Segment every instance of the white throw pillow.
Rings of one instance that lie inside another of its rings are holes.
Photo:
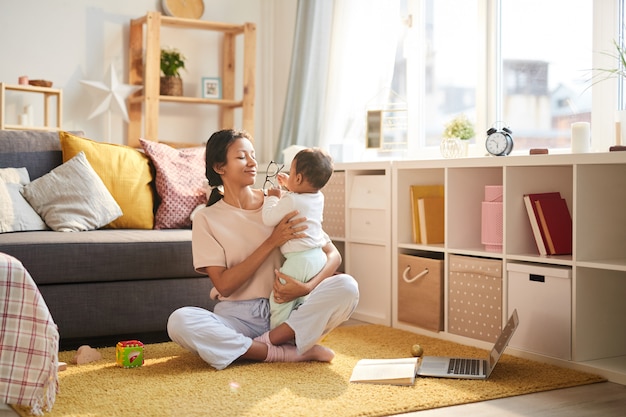
[[[30,182],[30,177],[26,168],[22,167],[20,168],[4,168],[0,169],[0,179],[7,183],[11,183],[25,185]]]
[[[23,168],[4,168],[0,169],[0,233],[41,230],[46,230],[47,226],[21,194],[21,188],[30,182],[30,178],[27,169]]]
[[[52,230],[59,231],[83,231],[97,229],[106,225],[122,215],[122,211],[100,178],[93,169],[87,160],[84,153],[80,152],[73,158],[39,178],[24,187],[22,193],[26,199]]]

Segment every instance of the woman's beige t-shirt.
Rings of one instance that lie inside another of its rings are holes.
[[[199,211],[194,217],[192,232],[192,250],[194,267],[199,273],[201,268],[212,266],[232,267],[242,262],[270,236],[274,228],[263,224],[262,217],[262,207],[255,210],[244,210],[231,206],[221,200],[216,203]],[[278,247],[264,262],[250,279],[235,292],[228,297],[219,296],[219,300],[245,300],[259,298],[268,298],[271,292],[275,275],[274,270],[279,269],[283,259]]]

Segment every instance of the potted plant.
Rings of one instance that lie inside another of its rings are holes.
[[[473,123],[463,114],[457,116],[444,126],[445,128],[442,136],[445,138],[457,138],[463,140],[469,140],[475,136],[474,127]]]
[[[160,58],[160,67],[162,75],[160,79],[160,94],[162,95],[183,96],[183,91],[182,80],[180,76],[180,70],[185,68],[185,62],[186,58],[177,48],[162,48]]]
[[[618,65],[617,68],[594,68],[601,73],[592,76],[590,86],[591,86],[598,82],[609,79],[614,78],[619,78],[626,79],[626,48],[618,43],[615,39],[613,42],[616,52],[615,54],[606,52],[604,54],[618,61]]]
[[[619,80],[626,81],[626,47],[618,41],[613,39],[614,52],[601,52],[605,55],[617,61],[615,68],[592,68],[595,72],[591,77],[587,88],[591,88],[596,83],[614,78]],[[616,132],[616,144],[626,144],[626,110],[622,109],[617,111]]]
[[[442,141],[440,147],[442,155],[447,158],[467,155],[468,140],[475,137],[474,124],[463,114],[457,116],[445,125],[442,135]]]

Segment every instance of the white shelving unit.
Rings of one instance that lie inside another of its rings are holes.
[[[343,211],[344,229],[344,236],[330,235],[343,257],[343,269],[358,281],[360,292],[359,304],[353,316],[356,319],[378,324],[391,325],[391,278],[389,274],[391,269],[391,162],[374,162],[370,163],[336,164],[334,175],[341,174],[344,186]],[[326,201],[333,198],[327,194]],[[335,187],[333,192],[342,192]]]
[[[332,237],[342,246],[346,272],[354,275],[360,285],[361,299],[355,318],[374,323],[386,324],[425,335],[488,348],[490,343],[450,333],[447,326],[449,262],[450,255],[466,255],[502,261],[502,321],[508,317],[507,293],[508,289],[507,264],[512,262],[538,266],[555,266],[571,270],[571,307],[563,306],[571,320],[571,361],[513,348],[507,350],[513,354],[599,374],[614,382],[626,385],[626,326],[622,325],[626,314],[626,152],[470,158],[438,160],[338,164],[337,170],[345,173],[345,237]],[[398,321],[397,260],[399,253],[444,258],[444,331],[435,332]],[[523,194],[558,191],[566,199],[573,219],[573,254],[564,256],[539,256],[522,199]],[[438,245],[415,244],[412,240],[412,222],[409,185],[445,184],[446,243]],[[381,174],[390,188],[371,198],[386,202],[378,210],[375,217],[380,222],[377,238],[367,239],[354,232],[356,208],[349,206],[356,177]],[[481,207],[485,185],[503,185],[503,248],[501,252],[486,251],[481,242]]]

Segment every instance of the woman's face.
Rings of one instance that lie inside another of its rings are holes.
[[[224,183],[233,182],[243,186],[249,185],[253,185],[255,182],[258,164],[255,158],[255,151],[251,142],[245,138],[239,138],[230,145],[227,151],[226,164],[216,170],[222,177]]]

